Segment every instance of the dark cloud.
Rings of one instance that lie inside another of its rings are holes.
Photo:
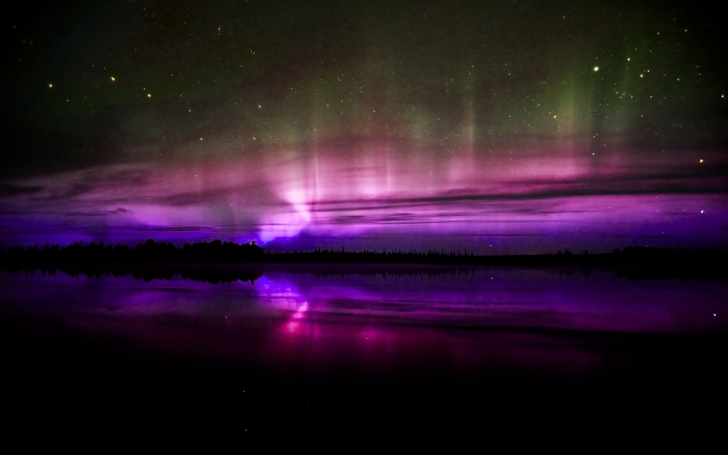
[[[255,199],[257,203],[264,202],[267,204],[276,204],[275,199],[271,195],[269,190],[264,187],[259,185],[252,186],[240,187],[241,186],[203,189],[198,191],[173,192],[153,199],[154,203],[164,206],[180,207],[204,205],[225,201],[231,196],[235,196],[244,201],[246,199]]]
[[[0,197],[6,197],[23,196],[36,194],[44,190],[44,187],[37,185],[32,186],[12,184],[13,183],[0,182]]]
[[[450,194],[424,197],[392,198],[380,199],[376,201],[362,200],[336,201],[330,204],[320,202],[310,211],[323,213],[332,212],[361,211],[388,211],[406,208],[456,207],[461,204],[496,202],[500,203],[511,202],[542,201],[551,199],[588,197],[593,196],[628,196],[651,195],[687,195],[728,194],[728,188],[718,188],[706,189],[699,186],[688,186],[680,181],[672,185],[661,184],[651,188],[617,188],[595,187],[580,187],[561,189],[549,189],[541,191],[531,191],[520,193],[488,194],[465,194],[454,196]],[[525,209],[515,206],[508,206],[501,209],[508,212],[529,211],[536,213],[548,213],[551,211],[531,208]],[[399,215],[388,215],[387,220],[395,222]]]
[[[101,210],[78,212],[66,212],[65,215],[71,217],[103,217],[112,215],[123,214],[127,214],[132,212],[121,207],[113,210]]]
[[[178,226],[176,227],[170,227],[154,228],[156,227],[148,228],[136,228],[139,230],[143,230],[163,232],[193,232],[204,231],[209,228],[193,226]]]

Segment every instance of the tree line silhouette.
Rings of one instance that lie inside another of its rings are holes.
[[[158,242],[150,239],[133,247],[123,244],[114,245],[92,242],[85,245],[79,241],[65,247],[46,244],[42,249],[35,245],[27,247],[13,247],[6,250],[0,250],[0,261],[7,262],[29,261],[36,262],[124,262],[147,263],[239,263],[260,262],[264,255],[263,249],[255,243],[248,243],[240,244],[233,242],[224,242],[217,240],[211,242],[187,243],[178,248],[170,242]]]
[[[426,252],[395,250],[375,250],[352,251],[320,248],[313,251],[267,252],[254,242],[242,244],[217,240],[209,242],[187,243],[178,247],[170,242],[158,242],[150,239],[133,247],[123,244],[88,243],[76,242],[64,247],[57,245],[14,247],[0,250],[0,263],[32,262],[103,263],[219,263],[223,264],[270,263],[420,264],[485,265],[573,266],[604,266],[678,268],[725,268],[728,254],[724,251],[710,249],[629,247],[615,250],[611,253],[594,254],[586,251],[576,255],[567,249],[553,254],[491,256],[431,249]]]
[[[210,282],[253,281],[262,275],[259,265],[270,264],[393,265],[512,266],[549,267],[562,267],[571,272],[577,268],[589,274],[588,268],[599,267],[615,268],[617,276],[632,280],[674,278],[683,279],[706,278],[710,279],[728,276],[728,252],[708,249],[627,247],[615,250],[611,253],[593,254],[586,251],[576,255],[567,249],[554,254],[489,256],[430,249],[426,252],[392,250],[370,251],[347,251],[343,249],[317,249],[313,251],[267,252],[254,242],[241,244],[216,240],[211,242],[187,243],[180,247],[168,242],[157,242],[151,239],[132,247],[122,244],[87,243],[77,242],[65,247],[54,245],[0,248],[0,267],[9,270],[24,270],[30,274],[35,270],[52,274],[60,270],[72,276],[83,275],[90,277],[130,275],[148,281],[154,278],[169,279],[176,275],[200,281]],[[318,273],[333,273],[329,270]],[[336,269],[342,273],[351,273]]]
[[[115,277],[131,276],[135,279],[149,282],[154,279],[164,280],[168,281],[175,277],[216,284],[240,281],[253,283],[263,275],[261,268],[246,266],[232,266],[228,264],[190,263],[136,263],[132,262],[120,263],[104,263],[82,262],[60,263],[38,262],[24,262],[20,263],[8,263],[0,264],[0,268],[15,272],[22,271],[32,276],[37,272],[43,275],[55,276],[59,271],[74,278],[84,276],[88,278]]]

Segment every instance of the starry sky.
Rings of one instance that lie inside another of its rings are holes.
[[[111,0],[107,1],[13,2],[13,13],[2,18],[2,34],[0,194],[0,244],[69,243],[77,240],[133,243],[151,238],[179,242],[213,240],[255,241],[273,250],[324,248],[464,249],[483,254],[543,253],[565,248],[603,252],[630,245],[728,247],[728,62],[720,11],[706,2],[614,1],[407,1],[325,2]]]

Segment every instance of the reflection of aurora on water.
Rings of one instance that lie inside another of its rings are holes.
[[[308,301],[298,291],[293,284],[284,279],[275,280],[271,280],[265,276],[256,281],[256,288],[260,299],[268,305],[291,312],[288,322],[284,326],[286,331],[295,332],[300,328],[300,319],[304,318],[309,308]]]
[[[251,313],[296,324],[287,327],[299,327],[301,323],[353,322],[380,325],[446,326],[454,328],[509,328],[639,332],[643,331],[688,332],[720,329],[722,298],[726,285],[725,279],[659,279],[652,281],[630,281],[611,271],[594,269],[583,273],[553,268],[487,267],[455,268],[444,266],[400,266],[382,270],[375,265],[320,269],[303,265],[279,271],[272,265],[255,280],[216,283],[195,281],[177,276],[142,281],[128,276],[68,276],[61,269],[53,274],[0,271],[8,285],[5,293],[10,299],[27,296],[30,302],[45,302],[44,294],[52,290],[60,296],[47,309],[75,307],[75,301],[103,301],[106,308],[117,314],[176,314],[200,317],[221,312],[230,317]],[[34,288],[34,281],[42,285]]]
[[[2,345],[13,366],[7,379],[35,404],[34,413],[67,396],[74,406],[102,402],[103,409],[89,415],[119,416],[119,409],[152,410],[187,419],[246,419],[247,429],[267,418],[279,432],[282,419],[298,408],[303,417],[337,418],[346,411],[346,427],[367,408],[367,421],[385,412],[404,411],[419,403],[426,421],[439,416],[468,415],[436,411],[430,399],[453,405],[453,391],[463,392],[457,402],[489,408],[514,409],[513,399],[531,390],[533,397],[553,399],[558,410],[573,399],[591,409],[595,399],[617,397],[619,410],[633,398],[643,405],[646,392],[678,373],[694,379],[684,396],[693,401],[696,388],[717,377],[713,359],[720,357],[726,325],[726,280],[689,280],[628,281],[608,272],[561,274],[552,269],[478,269],[468,273],[326,275],[269,271],[254,282],[209,283],[176,278],[146,282],[128,277],[73,278],[61,273],[47,275],[0,272],[3,295],[0,314],[4,338],[17,341]],[[676,394],[678,380],[654,393],[659,403]],[[514,408],[520,414],[531,403],[527,399]],[[712,407],[719,380],[709,391]],[[409,393],[413,401],[400,402]],[[505,402],[492,401],[503,394]]]
[[[54,276],[0,273],[6,307],[37,318],[52,318],[73,330],[129,339],[150,349],[176,355],[180,354],[229,359],[257,359],[271,364],[304,363],[333,365],[337,362],[362,368],[398,368],[397,365],[428,364],[434,352],[444,362],[456,361],[463,368],[492,361],[514,364],[536,362],[536,357],[564,356],[582,366],[597,360],[587,347],[551,340],[585,333],[640,334],[720,333],[725,327],[725,280],[635,282],[616,278],[612,272],[560,275],[555,270],[482,269],[460,274],[422,275],[346,275],[330,277],[301,273],[268,272],[253,284],[241,282],[213,284],[175,278],[146,283],[127,277],[71,278],[61,273]]]
[[[494,269],[433,277],[412,275],[319,277],[303,274],[269,274],[256,282],[261,300],[280,308],[289,308],[291,322],[312,321],[324,322],[340,319],[360,319],[376,325],[391,325],[450,326],[454,328],[507,328],[514,329],[547,328],[551,329],[630,332],[653,331],[681,332],[718,329],[720,325],[713,315],[721,305],[713,294],[726,283],[706,285],[696,282],[689,285],[671,282],[636,283],[618,279],[610,272],[598,272],[589,276],[583,275],[560,276],[553,270]],[[686,307],[686,300],[701,302]]]

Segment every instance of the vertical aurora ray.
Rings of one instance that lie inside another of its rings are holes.
[[[224,1],[211,6],[192,1],[177,9],[153,0],[136,4],[29,12],[26,19],[9,27],[8,69],[4,85],[6,130],[0,178],[0,243],[4,245],[82,240],[139,241],[151,237],[181,242],[216,238],[257,241],[278,249],[324,246],[358,248],[444,248],[497,253],[554,251],[563,248],[605,250],[636,244],[715,246],[725,245],[726,151],[726,64],[714,16],[707,10],[672,4],[655,7],[634,2],[590,4],[569,1],[554,6],[528,1],[506,6],[480,2],[438,3],[416,6],[398,2],[251,5]],[[53,29],[42,26],[50,18],[62,18]]]
[[[311,148],[279,152],[253,160],[239,159],[219,164],[200,164],[159,169],[148,165],[113,166],[17,182],[17,188],[37,188],[32,193],[5,199],[6,238],[17,241],[58,242],[53,226],[86,239],[113,241],[136,236],[136,240],[161,236],[180,242],[210,238],[241,239],[306,248],[330,244],[388,247],[396,240],[401,248],[426,246],[496,253],[508,252],[551,251],[570,241],[603,251],[628,244],[651,242],[655,245],[700,244],[720,245],[727,222],[723,176],[713,175],[698,163],[691,164],[678,152],[673,152],[670,161],[679,165],[651,166],[652,158],[604,152],[595,166],[593,155],[514,147],[499,153],[462,147],[445,156],[421,153],[413,143],[383,144],[351,141],[347,143],[319,144]],[[580,145],[569,135],[557,147],[571,148]],[[512,237],[493,249],[490,237]],[[719,162],[720,153],[706,158]],[[363,245],[355,239],[369,238]],[[410,146],[409,155],[401,150]]]

